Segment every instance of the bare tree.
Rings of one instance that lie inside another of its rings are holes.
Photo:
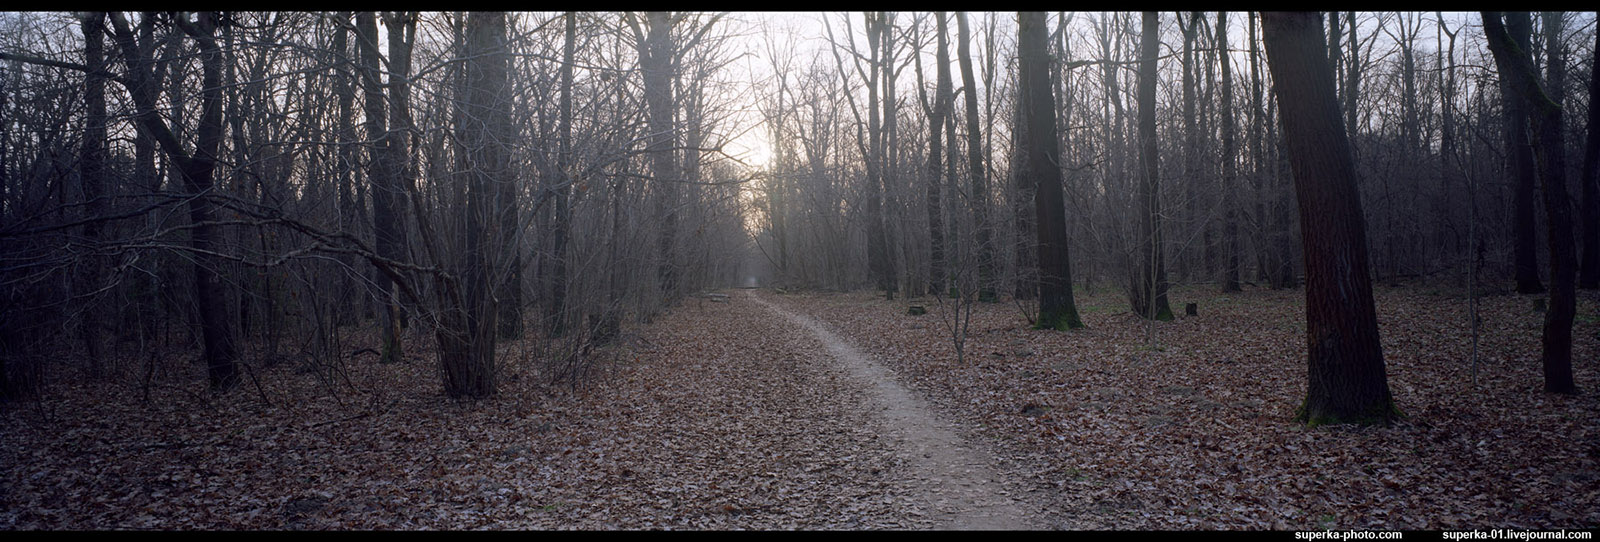
[[[1159,148],[1155,121],[1156,67],[1159,51],[1159,15],[1155,12],[1144,12],[1143,19],[1138,86],[1138,114],[1142,179],[1137,187],[1139,231],[1141,250],[1129,277],[1137,277],[1129,289],[1133,313],[1151,320],[1170,320],[1174,317],[1168,303],[1160,199]]]
[[[937,295],[945,289],[946,264],[944,247],[945,241],[942,222],[943,208],[941,193],[946,180],[941,178],[945,157],[943,130],[948,116],[952,114],[952,80],[949,68],[949,57],[946,28],[945,12],[936,12],[936,83],[932,108],[928,118],[929,134],[926,172],[928,186],[927,207],[930,241],[930,260],[928,289]],[[920,80],[920,61],[918,71]]]
[[[462,199],[463,240],[455,259],[436,287],[440,302],[437,330],[440,363],[446,393],[452,397],[483,397],[494,394],[496,382],[495,350],[498,312],[493,294],[511,255],[502,253],[503,237],[511,232],[499,231],[495,202],[504,195],[511,180],[506,142],[508,125],[506,14],[502,12],[474,12],[467,15],[465,33],[465,84],[458,138],[461,143],[456,188]]]
[[[365,116],[364,127],[367,138],[373,142],[368,158],[367,175],[371,189],[374,244],[377,254],[384,258],[397,261],[405,261],[406,239],[404,224],[405,191],[399,180],[401,163],[407,155],[404,149],[397,153],[394,148],[405,146],[403,142],[408,140],[401,128],[390,125],[390,121],[402,117],[404,113],[388,114],[387,110],[405,102],[397,93],[405,90],[403,85],[390,87],[391,100],[384,94],[378,46],[377,17],[373,12],[361,12],[356,15],[356,32],[359,69]],[[402,317],[398,293],[387,273],[374,273],[379,305],[379,327],[382,337],[381,362],[395,362],[403,359],[403,346],[399,337]]]
[[[1580,225],[1583,232],[1582,245],[1582,273],[1578,282],[1580,288],[1591,289],[1600,288],[1600,107],[1596,107],[1600,93],[1600,69],[1594,66],[1600,66],[1600,32],[1595,32],[1596,43],[1592,50],[1591,72],[1588,93],[1589,102],[1583,162],[1581,176],[1581,216],[1584,221]]]
[[[1228,52],[1227,26],[1226,11],[1219,11],[1217,17],[1215,46],[1219,51],[1221,96],[1221,112],[1222,156],[1221,197],[1226,207],[1224,213],[1224,229],[1227,257],[1224,267],[1222,291],[1233,292],[1240,290],[1240,249],[1238,229],[1239,213],[1238,192],[1236,188],[1237,164],[1236,160],[1234,111],[1232,87],[1231,56]]]
[[[1504,125],[1507,152],[1512,158],[1511,164],[1514,184],[1514,261],[1518,294],[1544,293],[1544,289],[1539,276],[1534,201],[1536,185],[1535,160],[1527,129],[1529,122],[1527,105],[1524,100],[1511,97],[1516,95],[1516,89],[1510,87],[1514,80],[1509,77],[1501,77],[1501,94],[1506,96]],[[1509,12],[1505,24],[1509,37],[1521,51],[1531,51],[1531,21],[1526,12]]]
[[[89,12],[81,15],[80,24],[85,41],[84,64],[87,69],[85,76],[85,114],[82,132],[81,181],[85,213],[91,217],[103,217],[106,207],[106,170],[107,114],[105,90],[104,31],[105,14],[101,12]],[[97,310],[81,310],[80,331],[89,363],[88,372],[92,379],[101,376],[106,356],[102,345],[103,323]],[[80,306],[87,307],[93,305],[93,299],[103,280],[103,260],[92,255],[76,276],[78,295],[88,297]],[[84,223],[82,234],[87,243],[96,244],[102,242],[102,224],[97,219]]]
[[[1551,274],[1550,308],[1546,313],[1543,335],[1543,365],[1546,391],[1567,394],[1576,394],[1571,365],[1572,345],[1572,325],[1575,314],[1576,260],[1573,246],[1571,209],[1566,187],[1562,127],[1562,108],[1540,82],[1530,54],[1507,28],[1528,15],[1506,13],[1504,23],[1499,12],[1483,12],[1485,32],[1501,78],[1507,102],[1518,101],[1530,112],[1532,145],[1538,153],[1538,176],[1541,181],[1547,218]]]
[[[1063,330],[1084,327],[1078,315],[1073,297],[1062,192],[1060,150],[1055,123],[1055,106],[1048,74],[1049,64],[1046,21],[1042,12],[1019,12],[1018,48],[1023,118],[1027,124],[1025,140],[1019,147],[1027,149],[1024,165],[1026,174],[1035,180],[1035,212],[1037,217],[1039,266],[1039,316],[1036,324],[1037,328]]]
[[[979,118],[980,114],[970,48],[971,37],[965,12],[956,12],[958,30],[957,43],[957,54],[961,73],[963,94],[966,113],[966,153],[969,176],[972,188],[970,197],[974,215],[973,227],[975,231],[978,266],[979,296],[981,300],[996,300],[996,263],[989,214],[989,193],[984,156],[985,146],[980,144]],[[991,40],[990,49],[994,46]]]
[[[216,41],[216,28],[222,19],[217,13],[200,12],[193,21],[182,15],[172,21],[200,47],[202,68],[201,113],[193,152],[188,151],[156,109],[155,89],[147,83],[153,62],[138,45],[132,29],[119,13],[111,12],[115,38],[122,52],[127,71],[118,81],[128,88],[137,108],[136,118],[161,146],[182,177],[184,190],[190,194],[191,248],[197,254],[194,269],[194,292],[199,305],[199,316],[209,381],[212,389],[227,390],[237,385],[240,377],[237,362],[236,312],[231,310],[220,267],[223,260],[220,256],[222,240],[220,226],[216,223],[217,205],[212,194],[217,160],[223,137],[222,116],[222,52]]]
[[[1386,423],[1399,415],[1389,392],[1368,271],[1365,232],[1348,139],[1341,123],[1333,85],[1333,72],[1327,63],[1320,16],[1315,13],[1262,13],[1265,48],[1279,103],[1302,220],[1302,238],[1305,249],[1308,362],[1308,394],[1296,417],[1307,424],[1340,423]]]
[[[647,12],[643,29],[630,13],[628,20],[635,36],[645,88],[645,96],[649,113],[651,166],[653,176],[657,219],[661,225],[658,243],[658,275],[662,294],[669,300],[678,297],[675,259],[678,183],[682,182],[677,153],[673,149],[677,140],[677,131],[673,123],[673,89],[675,45],[672,36],[672,25],[667,12]]]
[[[573,73],[576,51],[576,13],[568,11],[564,16],[564,34],[560,75],[559,121],[558,135],[559,146],[556,162],[556,176],[551,180],[556,183],[552,188],[554,218],[551,225],[549,257],[550,261],[548,282],[549,298],[546,302],[546,321],[552,335],[561,336],[566,332],[568,317],[568,248],[572,217],[569,200],[573,178]]]

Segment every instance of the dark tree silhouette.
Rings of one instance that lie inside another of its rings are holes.
[[[497,337],[495,283],[510,255],[503,254],[503,236],[510,232],[498,231],[494,213],[510,182],[509,157],[506,150],[509,110],[507,78],[509,56],[506,46],[506,14],[502,12],[474,12],[467,15],[465,34],[465,84],[458,133],[457,189],[464,199],[464,235],[456,257],[437,286],[440,303],[437,337],[445,390],[450,397],[482,398],[493,394],[496,386],[495,346]]]
[[[137,109],[136,120],[153,136],[177,167],[185,191],[193,196],[188,206],[191,223],[191,247],[196,253],[194,268],[194,292],[197,300],[210,386],[217,390],[231,389],[239,383],[236,325],[237,313],[230,308],[227,290],[220,270],[223,259],[218,256],[224,242],[221,229],[215,221],[218,206],[211,193],[214,186],[217,158],[223,138],[222,115],[222,89],[223,54],[216,40],[218,13],[200,12],[194,21],[179,16],[172,21],[200,46],[202,71],[201,110],[194,151],[188,151],[159,113],[154,86],[147,84],[153,62],[137,44],[133,31],[121,15],[114,12],[110,15],[115,36],[129,67],[127,76],[120,79],[133,97]]]
[[[1390,395],[1370,283],[1365,228],[1356,186],[1354,166],[1334,90],[1332,70],[1327,61],[1320,15],[1310,12],[1262,13],[1265,50],[1278,102],[1301,215],[1305,265],[1308,356],[1308,393],[1296,419],[1312,425],[1328,423],[1386,423],[1399,415]]]
[[[1573,245],[1571,208],[1566,188],[1562,128],[1562,109],[1541,84],[1529,52],[1518,43],[1499,13],[1483,12],[1485,33],[1505,89],[1508,106],[1513,101],[1521,104],[1529,114],[1533,136],[1532,145],[1538,156],[1537,163],[1547,218],[1547,232],[1550,255],[1551,281],[1549,308],[1546,312],[1543,334],[1543,366],[1546,391],[1569,394],[1576,393],[1571,367],[1572,345],[1572,326],[1575,314],[1576,258]],[[1527,14],[1506,13],[1507,21],[1526,20]]]
[[[970,34],[965,12],[957,12],[958,36],[957,53],[961,74],[965,109],[967,165],[972,188],[972,202],[978,259],[979,300],[996,300],[995,271],[995,260],[989,214],[989,190],[987,184],[987,173],[984,166],[984,147],[981,142],[978,101],[970,49]]]
[[[85,113],[81,144],[82,152],[80,173],[86,214],[92,218],[105,214],[107,123],[106,86],[104,52],[105,14],[101,12],[89,12],[82,15],[81,26],[85,42],[84,54],[86,67],[90,70],[86,73]],[[89,364],[88,371],[91,378],[98,378],[102,373],[105,355],[102,344],[103,325],[99,310],[88,309],[81,312],[80,331]],[[102,280],[104,263],[101,257],[91,256],[76,277],[76,296],[85,296],[79,307],[90,307]],[[102,223],[96,219],[84,224],[82,233],[85,240],[93,245],[101,244]]]
[[[367,167],[367,176],[371,186],[374,247],[381,257],[404,262],[406,250],[406,238],[403,219],[405,194],[398,178],[401,174],[395,148],[408,138],[398,131],[404,128],[390,125],[390,120],[403,115],[388,113],[388,109],[403,102],[398,95],[405,87],[390,86],[387,99],[383,90],[381,58],[378,47],[377,17],[373,12],[359,12],[355,19],[359,71],[363,98],[367,139],[372,141]],[[374,275],[379,305],[379,326],[383,344],[380,355],[380,362],[395,362],[403,359],[403,346],[400,339],[401,313],[398,294],[391,277],[380,271]],[[397,154],[403,160],[407,153],[403,150]]]
[[[1156,131],[1155,99],[1157,78],[1156,69],[1159,46],[1159,15],[1155,12],[1144,12],[1142,25],[1140,63],[1137,87],[1141,174],[1137,190],[1139,231],[1141,250],[1130,276],[1139,278],[1130,289],[1133,312],[1141,317],[1158,320],[1172,320],[1173,315],[1168,302],[1160,198],[1159,147]]]
[[[1074,302],[1069,261],[1060,159],[1060,145],[1055,124],[1054,96],[1049,76],[1048,33],[1043,12],[1019,12],[1018,48],[1022,120],[1027,126],[1020,148],[1026,151],[1022,174],[1034,179],[1036,224],[1038,240],[1039,304],[1038,328],[1063,330],[1083,327]]]
[[[1582,267],[1578,284],[1580,288],[1589,289],[1600,288],[1600,108],[1595,105],[1600,103],[1600,68],[1594,68],[1600,65],[1600,32],[1596,32],[1588,93],[1589,102],[1583,165],[1581,175],[1581,209],[1580,216],[1583,221],[1580,225],[1583,232],[1582,243]]]
[[[944,250],[945,241],[943,223],[942,188],[948,181],[941,178],[945,156],[943,145],[943,128],[953,106],[951,92],[952,79],[949,68],[949,50],[947,36],[947,25],[944,12],[936,12],[936,82],[934,102],[928,118],[930,133],[928,141],[929,149],[926,164],[926,172],[928,184],[927,213],[929,223],[930,249],[928,289],[936,293],[942,293],[945,287],[946,264]],[[918,72],[920,77],[920,63],[918,63]]]
[[[1513,227],[1514,267],[1517,293],[1526,294],[1541,293],[1545,291],[1539,276],[1535,215],[1535,203],[1536,177],[1533,151],[1528,132],[1529,114],[1526,101],[1515,97],[1519,89],[1512,88],[1513,80],[1502,76],[1500,83],[1504,104],[1505,118],[1503,123],[1506,137],[1506,152],[1511,155],[1514,218]],[[1531,20],[1526,12],[1509,12],[1502,26],[1507,27],[1510,39],[1516,43],[1518,51],[1531,51]]]

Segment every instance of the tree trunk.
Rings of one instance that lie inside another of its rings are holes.
[[[503,253],[505,231],[499,231],[500,221],[496,220],[497,198],[502,197],[511,180],[509,155],[505,146],[510,117],[507,82],[510,56],[506,46],[506,14],[502,12],[473,12],[467,15],[464,74],[465,84],[460,127],[457,180],[464,197],[464,235],[448,275],[437,286],[441,301],[437,334],[440,364],[446,393],[453,398],[481,398],[494,394],[496,383],[495,351],[498,309],[493,294],[509,256]]]
[[[558,184],[554,185],[553,209],[554,217],[550,234],[549,265],[549,278],[550,298],[546,304],[546,319],[551,335],[557,337],[564,335],[567,324],[568,273],[567,268],[567,246],[572,217],[569,205],[569,195],[572,189],[572,112],[573,66],[575,58],[576,14],[570,11],[565,14],[565,35],[563,49],[563,62],[560,70],[559,127],[559,148],[556,160],[558,175],[551,181]]]
[[[521,192],[516,181],[517,171],[507,164],[495,174],[490,195],[492,201],[490,207],[496,221],[498,258],[505,262],[504,266],[496,266],[489,280],[495,285],[493,304],[497,307],[496,332],[499,338],[514,339],[521,336],[523,329],[522,315],[523,301],[524,263],[521,246]],[[488,133],[496,140],[490,144],[497,146],[503,145],[512,139],[511,120],[512,110],[509,98],[514,91],[510,85],[508,73],[494,74],[495,70],[509,72],[509,59],[491,62],[485,66],[485,82],[500,85],[491,89],[485,89],[493,116],[486,125]],[[487,45],[498,54],[507,54],[505,43],[491,43]],[[505,30],[488,30],[499,34],[493,40],[504,41]],[[510,151],[502,149],[497,151],[504,154]],[[412,18],[412,29],[416,21]]]
[[[371,12],[361,12],[356,15],[356,33],[361,86],[363,90],[366,138],[372,141],[367,169],[372,201],[372,221],[375,251],[380,257],[404,262],[405,240],[402,215],[405,195],[397,180],[398,170],[391,147],[397,144],[397,137],[388,125],[387,105],[382,82],[376,16]],[[400,311],[398,295],[391,277],[379,271],[373,279],[378,291],[379,325],[382,344],[380,362],[391,363],[403,360],[403,348],[400,337]]]
[[[1579,288],[1590,289],[1600,288],[1600,107],[1595,106],[1600,102],[1600,68],[1594,68],[1600,65],[1600,32],[1596,32],[1596,42],[1594,47],[1589,90],[1589,101],[1584,158],[1581,175],[1582,196],[1580,216],[1581,220],[1583,256],[1582,271],[1579,281]]]
[[[207,195],[212,190],[216,156],[221,142],[221,53],[215,42],[213,15],[201,12],[198,24],[184,19],[174,21],[202,46],[202,114],[194,154],[189,153],[156,108],[156,88],[152,80],[152,49],[138,44],[131,28],[119,12],[110,12],[115,39],[129,68],[126,77],[119,80],[128,90],[136,109],[135,120],[169,157],[173,167],[173,176],[180,178],[185,192],[196,195],[188,203],[191,222],[191,246],[196,252],[194,268],[194,295],[200,310],[199,318],[210,385],[213,390],[226,391],[238,383],[233,318],[237,316],[228,310],[226,293],[218,271],[220,259],[213,255],[221,246],[219,228],[213,223],[214,205]]]
[[[1221,101],[1222,167],[1222,197],[1225,205],[1224,234],[1227,253],[1222,290],[1226,292],[1240,292],[1240,252],[1238,224],[1237,170],[1231,70],[1231,56],[1228,51],[1226,11],[1217,14],[1216,47],[1220,49]]]
[[[1513,228],[1514,250],[1514,267],[1517,292],[1523,294],[1541,293],[1545,291],[1539,276],[1534,202],[1536,186],[1534,157],[1528,134],[1528,109],[1524,99],[1514,98],[1516,91],[1507,77],[1501,77],[1501,89],[1505,111],[1504,121],[1507,140],[1507,152],[1512,158],[1514,223]],[[1509,12],[1505,23],[1510,37],[1521,51],[1531,51],[1531,20],[1526,12]]]
[[[893,271],[889,260],[882,205],[882,186],[884,145],[880,123],[879,95],[881,32],[879,28],[883,14],[870,11],[866,16],[865,30],[867,35],[869,48],[869,66],[867,79],[868,93],[868,126],[869,148],[865,160],[867,191],[865,212],[867,224],[869,274],[886,297],[893,298]]]
[[[1444,70],[1439,79],[1439,94],[1441,103],[1440,184],[1435,213],[1436,217],[1434,245],[1442,250],[1447,242],[1448,232],[1454,231],[1455,215],[1450,206],[1453,183],[1460,177],[1457,171],[1454,109],[1455,97],[1455,58],[1454,54],[1456,33],[1447,31],[1441,16],[1436,37],[1437,45],[1436,60],[1448,56],[1448,62],[1435,61]],[[1461,254],[1459,241],[1457,241],[1453,257]],[[1448,47],[1444,46],[1443,37],[1446,33],[1450,37]]]
[[[890,300],[899,292],[900,272],[904,267],[900,249],[904,243],[893,242],[899,239],[897,225],[904,220],[896,220],[900,211],[898,173],[899,169],[898,106],[895,63],[894,30],[892,12],[880,12],[879,24],[880,68],[883,74],[879,82],[883,85],[882,97],[883,161],[880,172],[883,188],[887,291],[887,296]]]
[[[1307,278],[1308,393],[1296,419],[1311,425],[1327,423],[1386,423],[1399,415],[1389,391],[1369,278],[1364,226],[1348,139],[1339,118],[1332,71],[1327,62],[1320,17],[1314,13],[1273,13],[1262,13],[1265,48],[1281,112],[1303,225],[1302,230]]]
[[[1562,127],[1562,108],[1541,85],[1531,57],[1514,39],[1496,12],[1483,12],[1483,21],[1486,35],[1505,89],[1509,91],[1506,99],[1521,101],[1531,114],[1533,145],[1538,154],[1538,175],[1542,182],[1546,214],[1551,273],[1550,306],[1546,313],[1543,334],[1543,366],[1546,391],[1567,394],[1576,394],[1571,365],[1572,345],[1572,326],[1575,314],[1576,262],[1573,245],[1571,209],[1566,187]],[[1517,18],[1509,12],[1505,18],[1515,24]]]
[[[974,216],[973,226],[975,233],[978,267],[979,300],[988,301],[997,299],[996,290],[996,267],[989,213],[989,190],[987,184],[987,174],[984,162],[984,148],[980,141],[979,108],[970,47],[970,33],[965,12],[957,12],[958,35],[957,52],[964,92],[968,172],[972,189],[971,198]]]
[[[1360,42],[1356,33],[1358,28],[1355,20],[1356,12],[1348,10],[1345,14],[1349,35],[1349,57],[1345,62],[1345,85],[1340,89],[1344,102],[1345,127],[1348,137],[1351,141],[1352,157],[1355,153],[1354,142],[1358,125],[1358,102],[1362,71],[1362,67],[1359,56],[1360,50]]]
[[[1159,148],[1156,132],[1155,106],[1157,59],[1159,52],[1159,15],[1155,12],[1143,12],[1139,66],[1137,89],[1141,169],[1142,175],[1137,191],[1141,253],[1130,276],[1138,277],[1130,290],[1133,312],[1143,318],[1166,321],[1174,318],[1168,303],[1160,199]]]
[[[200,45],[202,69],[201,112],[194,152],[188,152],[157,110],[154,86],[149,84],[151,62],[148,54],[143,54],[121,13],[111,12],[116,39],[129,66],[128,77],[122,80],[135,102],[136,118],[170,157],[185,192],[193,195],[188,204],[191,223],[191,247],[195,250],[194,289],[210,386],[215,391],[226,391],[236,386],[239,380],[235,331],[235,313],[229,309],[227,291],[219,271],[223,259],[215,255],[224,248],[220,228],[215,224],[216,205],[208,194],[213,190],[215,166],[223,135],[221,113],[223,56],[215,38],[216,16],[209,12],[201,12],[195,22],[182,17],[173,21]]]
[[[1028,124],[1025,141],[1022,146],[1027,152],[1024,167],[1025,174],[1035,179],[1035,213],[1037,218],[1039,266],[1039,317],[1036,324],[1037,328],[1063,330],[1083,327],[1073,297],[1067,240],[1060,162],[1060,147],[1055,124],[1054,99],[1048,73],[1049,65],[1046,21],[1043,12],[1019,12],[1018,48],[1023,117]]]
[[[215,14],[201,12],[197,25],[185,25],[185,31],[199,43],[202,63],[202,108],[194,156],[182,167],[187,191],[199,196],[191,200],[190,213],[191,223],[197,225],[192,233],[192,243],[199,255],[195,266],[196,280],[196,297],[199,304],[202,332],[204,339],[210,385],[215,390],[229,390],[239,383],[234,316],[229,307],[227,289],[220,272],[223,259],[206,255],[224,249],[221,228],[213,224],[217,206],[206,194],[213,190],[216,161],[223,137],[221,76],[223,61],[222,51],[215,41]]]
[[[943,127],[952,107],[951,91],[952,80],[949,68],[949,58],[947,38],[947,26],[944,12],[937,12],[936,61],[936,82],[934,104],[928,120],[930,132],[929,141],[929,152],[926,163],[928,183],[927,214],[929,222],[930,242],[930,261],[928,287],[931,292],[942,296],[945,286],[945,265],[942,193],[942,161],[945,157],[943,145]]]
[[[1200,18],[1199,12],[1191,12],[1188,24],[1183,24],[1183,17],[1179,14],[1179,22],[1182,27],[1184,43],[1183,50],[1182,99],[1183,132],[1184,142],[1183,146],[1182,178],[1185,190],[1184,201],[1186,218],[1191,229],[1198,222],[1204,222],[1196,208],[1199,193],[1202,189],[1199,182],[1199,170],[1200,148],[1198,128],[1196,122],[1196,71],[1194,49]],[[1191,275],[1193,252],[1185,242],[1183,251],[1189,258],[1180,258],[1182,282],[1189,282]],[[1201,274],[1209,273],[1208,269]]]
[[[1337,74],[1342,73],[1341,61],[1343,54],[1341,43],[1343,35],[1343,28],[1341,22],[1341,15],[1339,11],[1328,11],[1327,16],[1327,38],[1328,48],[1327,52],[1330,66],[1335,75],[1335,87],[1340,83]]]
[[[1203,273],[1208,281],[1219,280],[1218,245],[1216,238],[1216,221],[1211,218],[1219,190],[1215,184],[1217,171],[1209,161],[1204,159],[1213,155],[1215,142],[1211,135],[1216,133],[1213,123],[1213,113],[1216,109],[1215,90],[1215,51],[1204,52],[1204,75],[1196,74],[1199,83],[1204,85],[1199,103],[1196,149],[1200,156],[1196,158],[1197,175],[1194,181],[1199,187],[1197,195],[1206,210],[1204,221],[1198,227],[1202,239],[1203,257]],[[1205,23],[1201,13],[1194,11],[1192,24],[1198,26]]]
[[[676,236],[678,183],[682,181],[676,153],[673,148],[677,140],[673,119],[674,104],[673,87],[675,46],[671,34],[672,26],[667,12],[647,12],[644,39],[638,45],[648,111],[649,139],[648,149],[651,158],[652,180],[655,192],[656,218],[662,226],[658,231],[658,278],[662,295],[669,303],[678,297],[676,267]]]
[[[1037,196],[1037,181],[1025,170],[1028,151],[1025,145],[1028,140],[1028,124],[1022,106],[1012,108],[1012,124],[1014,128],[1010,170],[1014,196],[1011,202],[1016,223],[1015,264],[1017,274],[1013,297],[1020,300],[1032,300],[1038,297],[1037,232],[1037,217],[1035,211],[1035,200]],[[1017,104],[1021,104],[1021,93],[1023,89],[1018,88]]]
[[[85,214],[88,221],[83,225],[82,238],[96,249],[101,240],[101,224],[98,219],[105,213],[105,161],[107,138],[107,118],[104,68],[104,26],[105,14],[101,12],[89,12],[82,15],[81,26],[85,41],[85,66],[91,70],[86,74],[85,111],[80,172]],[[90,378],[97,379],[102,375],[105,354],[102,347],[103,325],[99,310],[93,309],[95,293],[102,281],[104,262],[102,257],[91,253],[76,275],[74,306],[81,307],[80,331],[88,363],[87,371]]]
[[[1262,233],[1257,237],[1263,257],[1269,267],[1266,273],[1271,288],[1278,289],[1292,287],[1292,256],[1286,248],[1290,234],[1287,227],[1281,227],[1277,219],[1280,213],[1287,213],[1276,202],[1270,207],[1266,207],[1268,198],[1275,198],[1278,191],[1276,176],[1271,174],[1275,169],[1268,161],[1266,150],[1266,124],[1273,121],[1267,114],[1264,104],[1263,88],[1260,67],[1259,35],[1257,31],[1257,14],[1252,13],[1248,16],[1249,26],[1248,36],[1251,89],[1251,106],[1249,144],[1251,151],[1251,170],[1258,189],[1257,219]]]

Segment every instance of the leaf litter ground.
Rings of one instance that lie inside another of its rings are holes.
[[[951,499],[885,423],[881,395],[833,358],[817,336],[748,296],[733,296],[728,303],[689,302],[632,333],[606,355],[616,360],[588,387],[547,386],[526,343],[505,346],[501,393],[494,399],[459,404],[443,399],[420,332],[408,363],[384,365],[348,360],[338,377],[295,371],[292,363],[258,371],[253,383],[221,397],[193,391],[202,369],[174,358],[158,364],[147,402],[137,377],[83,385],[61,374],[43,402],[10,406],[0,417],[0,529],[200,528],[909,529],[952,527]],[[1600,525],[1600,320],[1592,294],[1580,301],[1575,353],[1578,397],[1540,392],[1538,315],[1517,295],[1485,298],[1478,387],[1472,386],[1464,299],[1412,289],[1381,289],[1377,298],[1391,388],[1408,419],[1390,428],[1304,428],[1288,421],[1304,392],[1303,292],[1255,291],[1230,295],[1179,289],[1172,300],[1200,302],[1200,315],[1158,325],[1156,348],[1146,345],[1145,326],[1114,293],[1079,296],[1087,331],[1031,331],[1015,304],[980,304],[974,313],[965,362],[957,361],[937,303],[925,316],[906,316],[906,304],[864,294],[753,294],[776,308],[809,318],[884,368],[979,457],[984,498],[1019,503],[1024,526],[1114,529],[1589,527]]]
[[[935,305],[926,317],[905,316],[906,302],[886,302],[865,294],[791,295],[791,304],[822,319],[914,383],[949,414],[964,418],[1021,463],[1036,487],[1055,499],[1043,506],[1085,528],[1140,529],[1446,529],[1460,527],[1595,528],[1600,522],[1600,326],[1595,296],[1586,293],[1579,306],[1574,363],[1581,395],[1563,396],[1542,393],[1539,340],[1543,314],[1532,312],[1527,297],[1502,296],[1483,299],[1478,387],[1472,385],[1466,300],[1432,291],[1381,288],[1376,299],[1391,389],[1407,420],[1387,428],[1303,427],[1289,421],[1305,392],[1304,291],[1254,291],[1229,296],[1191,288],[1173,292],[1174,307],[1198,301],[1200,315],[1157,325],[1157,346],[1148,346],[1145,322],[1129,313],[1121,295],[1105,292],[1078,298],[1088,329],[1073,332],[1031,331],[1016,305],[982,304],[974,312],[965,363],[958,363],[944,323],[951,307]]]

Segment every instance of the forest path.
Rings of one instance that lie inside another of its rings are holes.
[[[897,482],[907,485],[908,494],[922,500],[933,514],[930,518],[938,529],[994,530],[999,529],[1038,529],[1044,524],[1039,513],[1025,502],[1012,498],[1001,482],[1001,475],[989,453],[980,446],[961,437],[956,427],[936,416],[929,404],[908,390],[895,379],[894,373],[838,336],[812,317],[790,311],[764,298],[761,294],[746,290],[748,298],[810,332],[836,364],[862,385],[869,395],[868,403],[885,441],[893,446],[891,453],[900,458],[913,476]]]

